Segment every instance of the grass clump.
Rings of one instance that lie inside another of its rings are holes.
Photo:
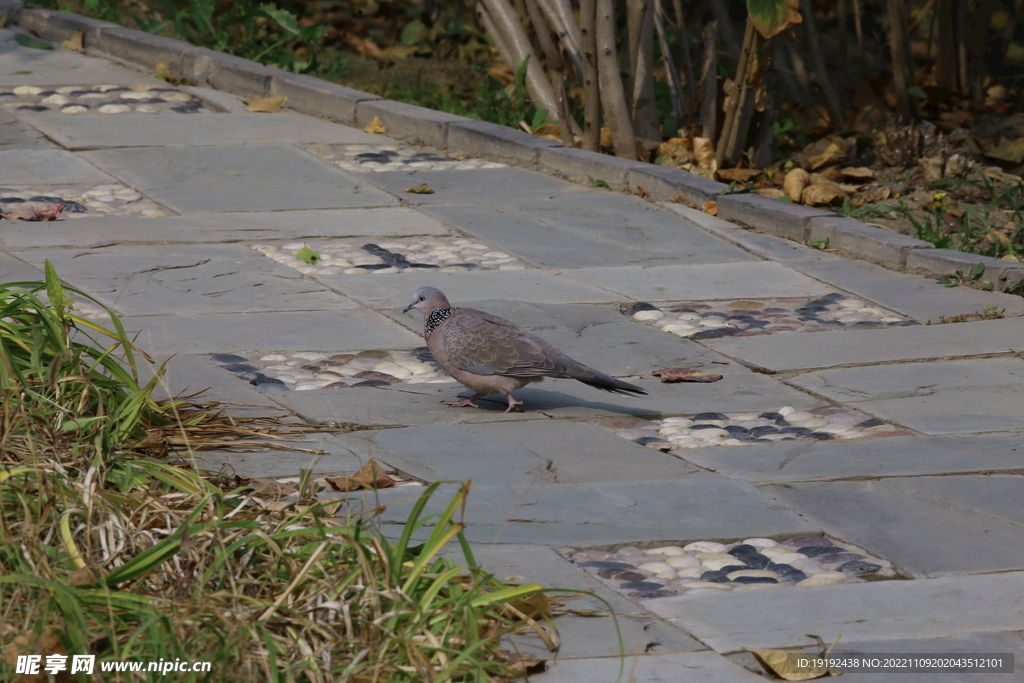
[[[437,517],[425,518],[422,511],[438,485],[427,487],[397,540],[388,540],[358,507],[347,507],[339,518],[340,501],[318,500],[305,492],[298,504],[271,504],[257,489],[150,456],[175,448],[169,434],[177,429],[179,442],[224,444],[230,437],[275,436],[273,428],[228,421],[184,401],[156,401],[150,396],[162,373],[140,386],[136,362],[142,357],[111,312],[112,330],[69,313],[67,293],[48,262],[45,283],[0,284],[0,389],[3,393],[0,467],[0,680],[14,680],[17,655],[92,654],[98,658],[95,673],[110,681],[153,680],[145,668],[151,662],[211,662],[210,671],[175,671],[176,681],[487,681],[513,677],[497,643],[518,625],[516,603],[541,591],[538,585],[507,586],[480,571],[454,518],[469,490],[465,484]],[[456,538],[463,548],[464,566],[438,554]],[[103,665],[121,661],[142,662],[143,671],[103,672]],[[114,342],[104,349],[87,332]],[[414,546],[414,535],[427,538]]]

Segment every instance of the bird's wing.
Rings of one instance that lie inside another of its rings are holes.
[[[507,320],[473,309],[460,309],[443,323],[443,342],[450,362],[459,369],[479,375],[500,375],[516,377],[563,376],[574,362],[542,340]]]

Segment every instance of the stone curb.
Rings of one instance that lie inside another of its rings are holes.
[[[382,98],[309,76],[298,75],[178,41],[65,12],[23,8],[22,0],[0,0],[0,15],[8,25],[17,24],[48,40],[62,41],[81,28],[86,50],[150,67],[164,62],[175,76],[245,96],[287,95],[289,108],[362,128],[375,116],[380,117],[388,133],[434,146],[448,153],[485,157],[557,174],[579,183],[603,180],[616,189],[641,188],[651,199],[672,200],[699,208],[707,201],[717,201],[717,216],[763,231],[802,242],[829,239],[829,244],[851,256],[937,278],[968,270],[977,262],[987,266],[980,280],[999,288],[1024,281],[1024,265],[934,247],[929,243],[839,216],[830,211],[786,203],[752,194],[722,194],[727,186],[680,169],[621,159],[582,150],[563,148],[559,143],[495,124],[460,117]]]

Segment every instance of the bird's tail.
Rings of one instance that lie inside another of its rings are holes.
[[[637,394],[644,395],[648,393],[645,389],[619,380],[604,373],[586,368],[587,372],[584,372],[572,375],[573,378],[583,383],[601,390],[617,394],[629,396]]]

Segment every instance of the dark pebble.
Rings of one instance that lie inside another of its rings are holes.
[[[342,381],[337,381],[326,385],[322,388],[327,389],[335,389],[346,388],[350,386]]]
[[[159,98],[147,98],[149,99],[139,100],[135,103],[140,104],[165,104],[165,101]]]
[[[807,437],[806,438],[823,441],[832,440],[836,437],[830,434],[818,432],[812,432],[803,436]]]
[[[691,335],[690,338],[697,340],[700,339],[715,339],[735,335],[742,331],[741,329],[733,327],[720,327],[701,331]]]
[[[431,153],[419,152],[421,153],[416,153],[409,157],[410,162],[426,161],[433,162],[438,162],[453,161]]]
[[[808,578],[804,572],[795,568],[791,568],[791,571],[779,574],[785,580],[794,583],[798,583]]]
[[[255,385],[258,390],[265,391],[289,391],[288,387],[284,383],[264,382],[256,383]]]
[[[732,579],[732,583],[743,584],[778,584],[779,582],[776,578],[768,577],[740,576]]]
[[[629,597],[639,599],[649,599],[665,597],[673,597],[677,595],[677,593],[667,590],[656,590],[654,591],[637,591],[629,594]]]
[[[727,576],[731,573],[735,571],[747,570],[751,568],[747,565],[738,565],[728,565],[721,568],[717,572]]]
[[[621,584],[619,588],[623,590],[648,591],[652,591],[659,590],[664,588],[664,584],[647,581],[628,581]]]
[[[864,556],[859,554],[843,552],[827,556],[822,559],[822,564],[842,564],[848,562],[859,560],[863,560]]]
[[[833,303],[842,300],[846,298],[843,294],[839,293],[832,293],[819,297],[815,302],[829,303]]]
[[[248,359],[239,355],[231,354],[212,354],[211,358],[214,362],[223,365],[237,363],[249,363]]]
[[[811,433],[812,430],[808,428],[791,426],[790,427],[786,427],[779,429],[780,433],[788,434],[805,435]]]
[[[748,434],[748,429],[738,425],[729,425],[722,428],[732,434]]]
[[[838,567],[838,571],[861,574],[876,572],[882,568],[881,566],[873,563],[857,560],[842,564]]]
[[[387,264],[367,264],[357,265],[354,267],[369,270],[382,270],[389,267]]]
[[[749,430],[749,434],[754,437],[758,437],[762,436],[766,434],[772,434],[779,433],[779,428],[772,426],[759,426],[761,427],[756,427]]]
[[[921,324],[917,321],[911,320],[906,321],[896,321],[888,323],[889,326],[911,326],[917,325]]]
[[[409,263],[409,267],[413,268],[424,269],[437,269],[441,266],[431,264]]]
[[[774,412],[764,412],[759,415],[759,417],[764,419],[773,420],[783,419],[783,417],[780,413]]]
[[[645,446],[649,444],[654,443],[664,444],[665,447],[671,448],[672,444],[664,439],[660,437],[647,436],[634,439],[635,443]]]
[[[655,306],[649,303],[643,302],[638,302],[629,307],[627,314],[631,316],[636,313],[642,311],[659,310]]]
[[[878,321],[857,321],[853,326],[865,327],[870,326],[875,327],[880,326],[883,324]]]
[[[323,359],[325,360],[320,360],[315,363],[315,367],[319,369],[327,369],[344,366],[347,363],[340,362],[333,360],[327,359]]]
[[[826,538],[821,536],[804,536],[800,537],[795,537],[786,541],[785,544],[791,547],[796,547],[798,548],[816,546],[833,546],[832,542]]]
[[[417,347],[410,350],[410,353],[421,362],[434,362],[434,359],[428,347],[424,346],[425,347]]]
[[[52,91],[43,91],[34,95],[37,97],[44,98],[42,97],[47,97],[52,95],[57,94],[56,91],[50,90]]]
[[[800,548],[796,551],[809,557],[821,557],[827,555],[842,553],[844,549],[834,546],[810,546]]]
[[[794,441],[798,440],[794,437],[790,436],[791,437],[785,437],[781,439],[778,440],[780,441]]]
[[[378,245],[371,243],[366,243],[361,248],[371,254],[379,257],[383,255],[391,253],[391,252],[383,248]]]
[[[691,430],[716,429],[720,429],[723,428],[717,425],[709,424],[696,424],[689,426]]]
[[[63,200],[65,204],[64,213],[87,213],[88,209],[83,205],[78,202],[70,200]]]
[[[256,375],[249,383],[254,385],[263,384],[279,384],[284,385],[285,383],[280,379],[269,377],[261,373],[252,373]]]
[[[24,203],[25,201],[24,199],[15,197],[5,198],[0,199],[0,203],[13,204],[20,203]]]
[[[692,419],[695,421],[702,420],[729,420],[730,418],[726,415],[720,413],[712,412],[707,412],[695,415]]]
[[[201,102],[194,99],[193,101],[185,102],[180,105],[172,107],[171,111],[179,113],[195,113],[201,110],[203,106]]]
[[[879,419],[875,418],[871,418],[854,425],[855,428],[866,428],[879,426],[887,423]]]
[[[790,423],[783,418],[778,418],[780,419],[775,420],[775,426],[781,428],[791,426]]]
[[[474,269],[480,267],[476,264],[470,263],[459,263],[457,264],[452,264],[448,267],[459,267],[469,269]]]
[[[727,553],[735,557],[740,557],[746,555],[757,554],[758,552],[757,547],[747,544],[740,544],[728,550]]]
[[[745,443],[773,443],[773,441],[768,439],[761,438],[755,437],[736,437],[741,441]]]
[[[751,555],[746,555],[741,558],[749,567],[756,569],[764,569],[772,564],[770,558],[759,553]]]
[[[399,379],[389,374],[371,370],[368,370],[357,373],[354,377],[359,379],[383,382],[387,384],[391,384],[400,382]]]
[[[254,372],[245,372],[237,376],[241,379],[250,382],[253,380],[261,379],[267,377],[261,373],[252,371]]]
[[[730,581],[727,575],[716,571],[707,571],[701,574],[701,580],[716,583],[729,583]]]
[[[234,364],[224,365],[224,369],[230,372],[246,373],[251,372],[255,372],[259,369],[246,363],[232,363]]]
[[[32,196],[27,201],[35,202],[60,203],[64,201],[61,197],[46,196]]]
[[[70,97],[79,97],[86,94],[91,94],[95,91],[87,90],[80,90],[78,91],[73,91],[67,95]]]
[[[627,563],[607,560],[593,560],[580,563],[578,566],[586,568],[611,569],[636,569],[633,565]]]
[[[392,155],[385,153],[364,153],[354,156],[355,159],[361,162],[371,162],[388,163],[391,159]]]
[[[299,367],[300,369],[309,372],[319,372],[322,368],[317,364],[307,364]]]
[[[17,106],[17,110],[26,111],[34,111],[38,112],[49,111],[48,107],[40,105],[23,105],[18,107]]]
[[[649,576],[640,573],[631,568],[627,569],[603,569],[598,574],[599,577],[607,579],[617,579],[623,581],[645,581]]]
[[[379,380],[367,380],[349,385],[354,388],[357,387],[385,387],[390,386],[390,383],[385,381]]]

